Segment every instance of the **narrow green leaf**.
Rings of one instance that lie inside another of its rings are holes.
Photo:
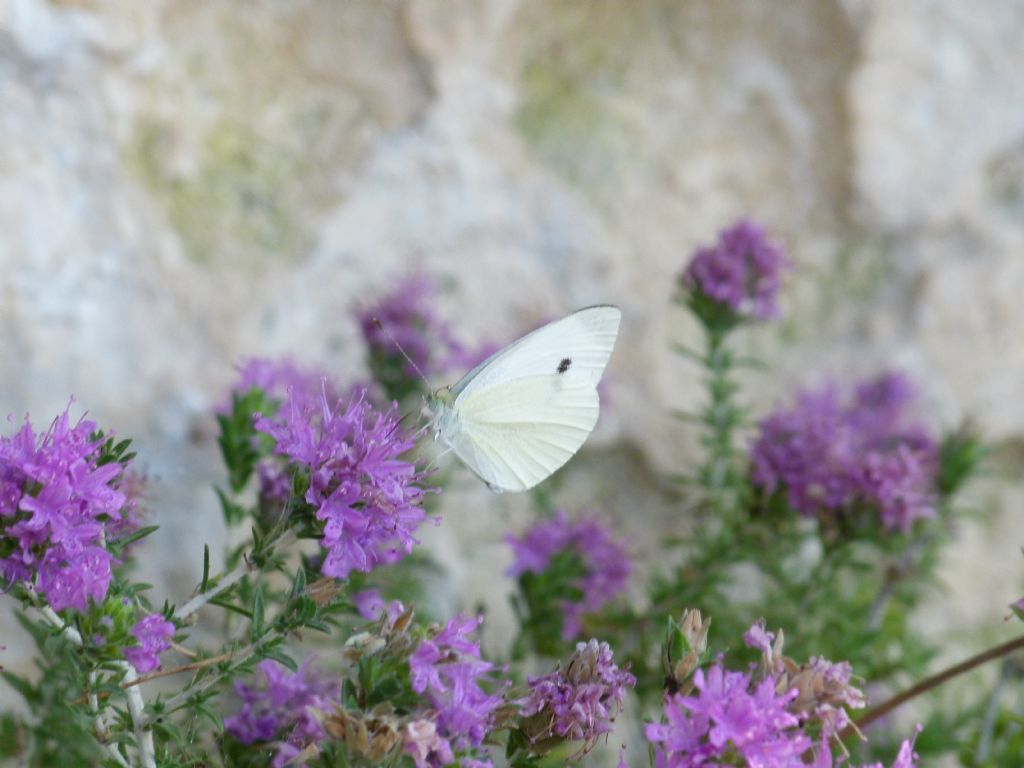
[[[143,527],[123,538],[109,543],[109,547],[115,554],[120,554],[126,548],[133,543],[142,539],[159,529],[157,525]]]
[[[261,586],[258,586],[255,591],[255,595],[253,600],[252,619],[252,635],[253,639],[257,639],[264,633],[264,613],[265,609],[263,591]]]
[[[209,601],[209,604],[217,606],[241,615],[252,620],[252,613],[248,610],[244,608],[225,601],[219,598],[214,598]]]
[[[300,565],[296,572],[291,591],[291,596],[294,598],[298,597],[303,593],[306,584],[305,569]]]
[[[200,588],[200,593],[204,593],[208,590],[210,567],[210,559],[209,544],[204,545],[203,572]]]

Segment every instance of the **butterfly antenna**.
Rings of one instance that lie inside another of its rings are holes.
[[[390,331],[383,324],[377,317],[373,317],[372,322],[377,328],[383,332],[399,351],[403,357],[412,367],[422,380],[430,390],[430,382],[417,364],[410,356]]]

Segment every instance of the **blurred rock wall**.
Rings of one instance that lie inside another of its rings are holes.
[[[796,265],[785,297],[786,320],[744,337],[748,350],[778,363],[782,374],[750,378],[750,400],[763,411],[802,383],[901,366],[922,384],[933,423],[949,427],[968,415],[990,435],[1019,445],[1024,433],[1024,6],[1013,0],[789,0],[628,0],[0,0],[0,410],[46,421],[73,396],[102,424],[136,437],[158,532],[143,570],[172,601],[187,595],[198,576],[203,542],[224,539],[211,482],[220,478],[210,410],[221,401],[242,356],[290,354],[352,380],[365,372],[352,309],[416,265],[445,278],[442,314],[467,341],[508,339],[535,323],[591,302],[619,303],[626,317],[609,376],[611,399],[583,470],[568,474],[557,491],[572,506],[589,503],[620,522],[641,553],[680,520],[680,510],[662,498],[659,477],[694,460],[694,434],[665,413],[694,403],[701,390],[694,370],[668,352],[670,341],[695,341],[695,327],[669,303],[674,279],[692,250],[740,215],[754,215],[785,243]],[[522,498],[492,496],[465,476],[448,497],[446,523],[428,534],[433,551],[450,565],[450,599],[492,605],[497,638],[509,623],[496,564],[509,561],[501,535],[529,518]],[[950,558],[951,604],[937,600],[935,626],[981,620],[997,623],[1006,603],[1022,594],[1020,487],[997,483],[976,493],[997,515],[992,527],[972,527]],[[12,646],[3,664],[20,662]]]

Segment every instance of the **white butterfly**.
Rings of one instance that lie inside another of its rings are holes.
[[[493,491],[523,491],[532,488],[565,464],[580,448],[594,428],[599,414],[598,384],[612,352],[620,324],[621,312],[616,306],[601,305],[585,308],[544,326],[510,344],[475,367],[453,386],[442,388],[426,398],[434,417],[435,438],[447,444]]]

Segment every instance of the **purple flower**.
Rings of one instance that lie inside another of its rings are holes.
[[[124,649],[124,656],[140,675],[156,669],[160,666],[159,656],[170,647],[170,643],[174,633],[175,627],[173,623],[164,619],[161,614],[151,614],[140,620],[130,631],[139,644]]]
[[[425,516],[422,507],[424,474],[399,457],[414,446],[414,438],[401,430],[395,405],[381,414],[368,403],[363,392],[355,394],[345,407],[330,400],[323,389],[315,402],[303,403],[290,398],[275,418],[257,417],[255,427],[276,440],[275,454],[285,457],[291,470],[308,474],[309,486],[304,497],[322,525],[322,545],[327,551],[320,570],[326,575],[345,579],[352,570],[368,572],[377,565],[394,562],[410,553],[417,540],[412,536]]]
[[[526,718],[536,716],[532,726],[527,726],[528,735],[535,742],[556,736],[563,739],[584,742],[584,750],[590,747],[602,733],[611,732],[613,719],[621,710],[627,690],[635,685],[637,679],[633,675],[615,665],[609,644],[592,639],[585,643],[579,643],[565,670],[558,669],[545,676],[528,678],[531,691],[519,713]]]
[[[797,692],[776,694],[774,680],[769,677],[755,684],[748,674],[729,671],[717,664],[706,671],[698,669],[692,677],[697,696],[675,695],[667,698],[664,705],[665,723],[648,724],[645,729],[646,739],[655,746],[655,768],[687,768],[694,765],[713,764],[731,754],[738,754],[750,765],[762,768],[795,768],[801,764],[801,757],[813,744],[799,726],[799,720],[786,708]]]
[[[827,738],[838,733],[851,722],[846,710],[866,707],[866,698],[863,692],[851,684],[852,668],[848,662],[833,663],[821,657],[812,657],[808,663],[800,664],[782,655],[783,632],[776,634],[766,630],[763,620],[759,620],[744,635],[746,646],[762,651],[762,675],[773,680],[776,691],[788,691],[794,696],[787,709],[799,717],[803,726],[813,720],[821,724],[820,734]]]
[[[362,617],[368,620],[377,620],[382,615],[386,616],[389,625],[393,625],[396,619],[405,612],[405,607],[401,601],[395,600],[386,602],[377,589],[368,589],[355,594],[352,598],[357,610]]]
[[[596,519],[583,519],[570,523],[564,510],[558,510],[553,520],[538,522],[519,538],[508,536],[505,541],[514,549],[515,561],[506,573],[514,578],[525,572],[542,573],[556,554],[569,550],[578,555],[586,573],[573,585],[583,593],[580,602],[564,601],[563,606],[564,615],[562,638],[570,641],[582,632],[582,614],[597,612],[607,603],[623,592],[632,570],[632,565],[624,545],[615,539]]]
[[[415,274],[398,282],[393,289],[376,303],[358,312],[357,317],[369,354],[371,368],[378,379],[387,379],[387,368],[397,367],[399,373],[407,379],[418,383],[420,372],[429,377],[474,365],[482,359],[488,348],[470,351],[456,339],[448,326],[436,314],[433,307],[437,300],[438,286],[432,278],[423,274]],[[401,355],[395,342],[403,349],[412,361],[408,361]],[[395,383],[381,380],[386,385]]]
[[[239,377],[232,392],[243,395],[254,389],[259,389],[271,399],[280,402],[287,400],[295,401],[304,406],[314,404],[325,387],[328,388],[328,396],[334,399],[336,394],[329,388],[327,375],[322,371],[301,367],[290,359],[273,360],[262,358],[253,358],[245,361],[238,367]],[[219,411],[227,414],[231,409],[229,403]]]
[[[761,651],[764,656],[769,659],[773,658],[773,642],[775,638],[775,634],[767,630],[763,621],[758,621],[747,630],[744,634],[744,641],[747,646]]]
[[[480,684],[488,681],[495,666],[481,659],[479,645],[468,636],[482,623],[482,617],[468,618],[460,615],[454,618],[432,638],[423,640],[409,658],[411,686],[416,693],[425,694],[437,713],[437,731],[458,750],[481,745],[492,723],[494,710],[502,703],[502,696],[487,694]]]
[[[408,723],[403,730],[403,751],[412,757],[417,768],[439,768],[450,764],[455,760],[450,743],[444,738],[438,734],[436,723],[428,719],[420,719]]]
[[[728,308],[734,315],[759,320],[768,320],[778,316],[777,298],[781,285],[781,274],[789,265],[780,247],[768,239],[760,225],[744,219],[720,233],[717,245],[698,249],[682,276],[682,282],[685,288],[698,291],[715,302]]]
[[[70,608],[85,612],[89,599],[97,603],[105,598],[112,574],[113,556],[103,547],[109,531],[112,535],[122,524],[128,497],[119,489],[126,462],[98,463],[102,440],[96,436],[96,423],[82,419],[72,426],[68,408],[53,421],[48,432],[37,436],[28,420],[12,437],[0,437],[0,550],[7,554],[0,558],[0,572],[8,584],[20,581],[31,582],[55,610]]]
[[[147,481],[145,476],[131,469],[126,469],[118,481],[118,488],[125,496],[125,503],[119,516],[107,521],[106,531],[107,541],[117,541],[133,534],[142,527],[144,513],[142,507]],[[140,542],[137,540],[128,546],[125,551],[132,549]]]
[[[886,530],[908,531],[916,519],[933,517],[936,446],[923,427],[911,421],[908,407],[916,394],[907,379],[892,372],[858,384],[853,397],[844,402],[834,385],[798,393],[796,404],[790,410],[782,410],[759,422],[759,434],[751,449],[754,483],[769,493],[783,490],[792,508],[807,516],[848,511],[863,503],[875,510]]]
[[[273,660],[265,660],[256,665],[261,678],[258,685],[250,686],[236,681],[235,688],[243,703],[238,713],[225,719],[225,730],[244,744],[279,741],[278,750],[272,765],[276,768],[283,765],[302,749],[326,737],[316,712],[331,712],[339,703],[340,688],[337,682],[314,675],[308,663],[304,663],[295,674]]]
[[[820,743],[816,749],[813,763],[810,764],[810,768],[839,768],[843,766],[847,768],[855,768],[851,766],[845,766],[845,756],[840,756],[837,760],[833,757],[829,742],[825,740]],[[890,768],[916,768],[918,757],[913,751],[916,735],[910,739],[903,740],[897,756]],[[886,768],[882,762],[876,762],[871,764],[864,764],[859,768]],[[917,734],[922,730],[920,724],[917,728]]]
[[[1024,596],[1010,605],[1012,612],[1024,621]]]

